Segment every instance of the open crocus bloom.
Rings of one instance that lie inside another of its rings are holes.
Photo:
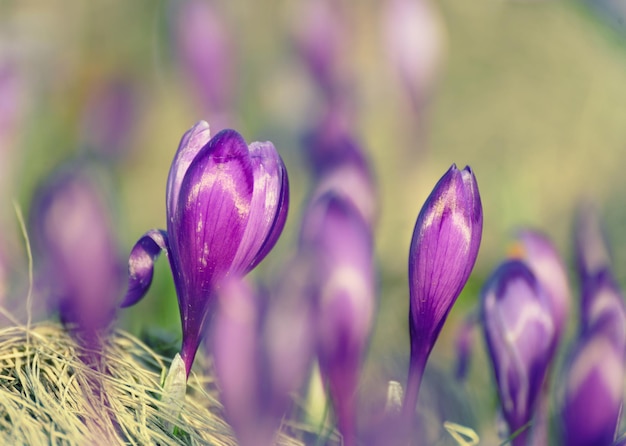
[[[199,344],[204,333],[208,314],[220,283],[229,276],[241,276],[252,270],[269,252],[275,244],[285,224],[288,206],[288,180],[285,165],[271,142],[254,142],[248,146],[242,136],[233,130],[223,130],[210,139],[208,123],[201,121],[184,135],[171,167],[166,189],[167,221],[167,232],[154,230],[147,232],[135,245],[129,259],[129,288],[122,307],[132,305],[144,296],[151,283],[154,262],[162,249],[167,251],[178,297],[183,333],[181,356],[189,373]]]

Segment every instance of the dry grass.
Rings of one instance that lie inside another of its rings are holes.
[[[81,358],[94,357],[93,352],[85,351],[60,325],[44,323],[32,327],[16,326],[0,330],[0,444],[41,444],[64,445],[84,444],[191,445],[200,444],[235,445],[236,441],[231,430],[221,416],[221,409],[211,377],[194,374],[189,379],[185,403],[178,419],[168,419],[161,405],[161,382],[170,362],[159,356],[137,339],[122,331],[116,331],[102,345],[99,364],[88,366]],[[277,442],[282,445],[301,445],[299,441],[281,433]],[[177,432],[173,434],[166,430],[167,421],[177,426]]]

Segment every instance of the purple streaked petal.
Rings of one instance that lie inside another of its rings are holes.
[[[164,230],[154,230],[149,231],[138,240],[131,251],[129,258],[128,266],[129,274],[128,289],[120,305],[121,309],[135,304],[144,297],[150,286],[153,278],[154,263],[163,250],[168,255],[168,245],[167,234]]]
[[[569,446],[608,445],[613,444],[620,419],[623,404],[624,376],[624,351],[617,351],[611,339],[601,334],[590,333],[580,339],[566,367],[560,410],[563,443]]]
[[[260,263],[277,241],[286,221],[288,202],[288,182],[285,168],[281,158],[271,142],[262,143],[254,142],[249,147],[254,179],[253,193],[250,205],[250,217],[232,265],[233,269],[247,273]]]
[[[560,338],[566,327],[567,319],[570,303],[570,292],[565,267],[555,247],[545,235],[530,229],[523,229],[518,234],[518,239],[523,248],[522,258],[531,269],[545,291],[550,301],[555,322],[555,327]]]
[[[257,254],[248,267],[248,270],[251,270],[257,266],[267,255],[273,248],[277,242],[283,230],[286,223],[288,213],[290,196],[289,193],[289,182],[287,172],[283,164],[283,169],[281,177],[281,184],[280,197],[278,206],[278,210],[266,239]]]
[[[179,191],[185,175],[189,166],[202,148],[207,144],[210,139],[210,128],[208,123],[204,121],[199,121],[189,130],[183,135],[169,172],[166,190],[166,197],[167,213],[170,219],[174,218],[179,197]]]
[[[532,272],[526,264],[516,259],[503,263],[493,274],[482,292],[482,317],[486,342],[494,370],[503,411],[511,433],[516,431],[529,422],[534,412],[549,364],[553,356],[555,343],[555,328],[548,299]],[[523,444],[524,439],[517,440],[512,444]]]

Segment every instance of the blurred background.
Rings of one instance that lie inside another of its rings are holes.
[[[380,273],[380,309],[367,366],[369,375],[404,380],[402,366],[408,361],[407,311],[408,307],[407,258],[415,218],[432,187],[452,163],[471,166],[478,180],[485,215],[482,247],[470,282],[453,310],[435,350],[432,366],[450,370],[454,359],[453,336],[460,321],[476,302],[483,281],[506,253],[516,227],[531,225],[549,234],[571,267],[571,229],[574,210],[581,200],[593,200],[606,222],[619,282],[626,285],[626,176],[622,170],[626,159],[626,7],[622,0],[570,1],[498,0],[414,2],[418,6],[405,11],[402,0],[325,1],[277,0],[267,2],[183,1],[0,1],[0,293],[6,306],[18,312],[23,300],[28,264],[13,202],[28,216],[32,196],[48,175],[71,160],[84,159],[95,165],[112,219],[121,259],[125,259],[136,240],[150,228],[166,228],[165,187],[169,166],[183,133],[201,118],[210,122],[213,134],[225,126],[237,129],[249,142],[271,140],[284,158],[290,176],[292,199],[286,230],[274,251],[254,274],[258,277],[273,277],[296,246],[302,206],[312,185],[302,136],[325,119],[331,96],[343,105],[350,130],[369,158],[378,184],[379,215],[376,227],[377,260]],[[178,308],[167,260],[157,264],[153,287],[143,302],[120,314],[120,326],[136,334],[155,329],[180,339]],[[472,373],[476,395],[489,380],[484,359],[477,358]]]

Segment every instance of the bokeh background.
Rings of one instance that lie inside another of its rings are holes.
[[[418,96],[400,78],[389,34],[403,29],[389,24],[389,1],[335,1],[340,34],[332,37],[322,27],[314,34],[336,46],[335,69],[351,109],[353,133],[371,160],[379,191],[380,214],[376,229],[377,259],[380,273],[379,316],[366,369],[368,378],[403,379],[402,368],[408,360],[407,310],[408,306],[407,257],[414,221],[431,188],[452,163],[471,166],[477,176],[485,213],[483,241],[473,276],[450,316],[429,367],[452,372],[454,333],[464,315],[473,308],[484,280],[506,253],[516,227],[531,225],[550,235],[570,266],[573,212],[582,200],[593,201],[605,219],[620,284],[626,284],[626,8],[621,0],[521,1],[491,0],[422,2],[423,17],[411,27],[421,45],[402,49],[416,56],[410,77],[417,85]],[[235,127],[249,142],[271,140],[285,159],[291,182],[292,204],[284,236],[254,276],[272,278],[295,248],[302,206],[312,186],[301,137],[324,116],[324,97],[298,46],[312,20],[311,0],[276,0],[265,2],[217,1],[211,3],[229,42],[223,63],[232,68],[228,73],[228,115],[207,105],[185,66],[179,41],[181,30],[191,26],[192,17],[181,21],[177,1],[0,0],[0,247],[4,304],[19,311],[28,266],[13,201],[27,214],[35,189],[54,169],[79,155],[100,164],[123,258],[146,229],[165,227],[165,184],[170,163],[182,134],[198,120],[206,119],[216,131],[224,126]],[[143,302],[120,314],[120,326],[138,335],[153,330],[175,340],[180,338],[179,316],[168,262],[158,261],[153,287]],[[473,366],[468,400],[477,405],[494,406],[487,361],[479,355]],[[118,136],[108,153],[91,149],[100,132],[106,132],[110,116],[100,110],[112,94],[119,99],[113,133]]]

